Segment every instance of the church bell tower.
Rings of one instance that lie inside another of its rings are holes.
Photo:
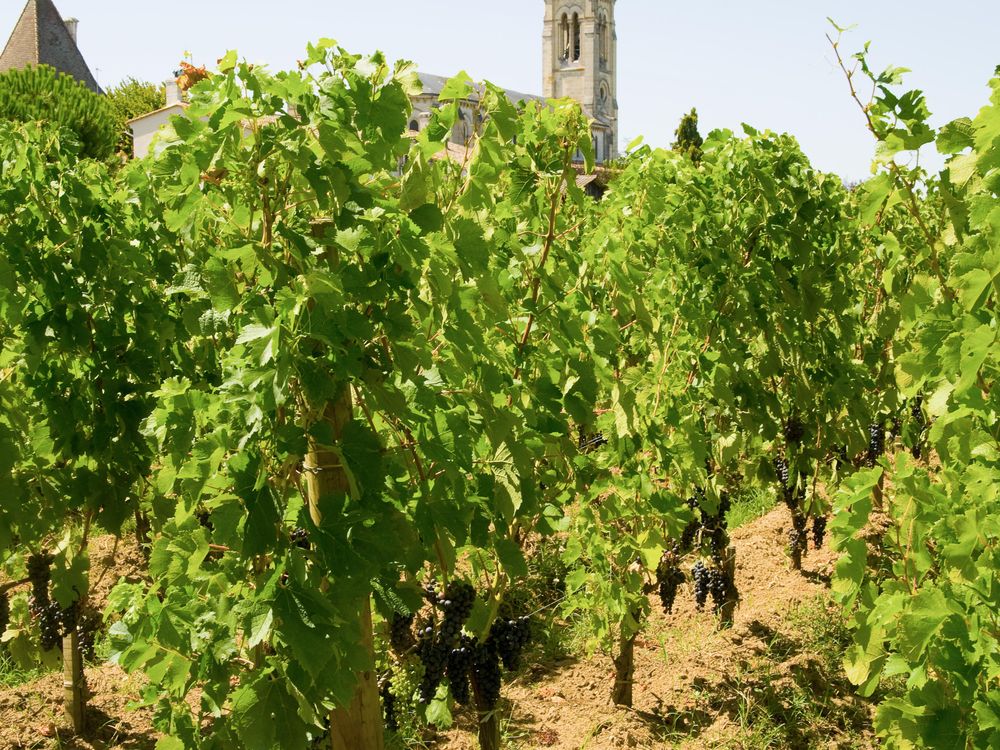
[[[615,12],[615,0],[545,0],[545,11],[543,37],[543,94],[549,98],[571,98],[578,101],[586,114],[594,120],[593,129],[597,159],[600,163],[617,157],[618,120]]]

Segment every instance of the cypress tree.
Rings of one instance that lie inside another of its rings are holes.
[[[675,133],[675,140],[671,148],[677,152],[689,156],[695,164],[701,163],[703,139],[698,130],[698,117],[696,109],[692,107],[692,110],[682,118]]]

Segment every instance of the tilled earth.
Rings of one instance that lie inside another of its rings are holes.
[[[550,748],[557,750],[609,750],[621,748],[717,748],[862,749],[876,746],[870,734],[870,705],[852,697],[841,675],[831,673],[827,662],[808,647],[813,620],[804,621],[796,612],[823,612],[834,555],[828,548],[809,552],[802,573],[790,570],[785,553],[789,516],[782,507],[732,533],[741,601],[732,629],[718,630],[713,615],[696,611],[689,589],[679,592],[674,614],[668,617],[655,605],[651,623],[636,645],[635,704],[631,710],[613,707],[609,697],[614,674],[610,657],[599,653],[587,659],[570,658],[527,671],[506,688],[502,707],[504,731],[512,748]],[[61,728],[62,676],[54,673],[26,685],[0,691],[0,749],[142,750],[156,746],[148,710],[131,710],[129,704],[137,699],[140,682],[108,664],[86,670],[92,697],[88,739],[72,738]],[[98,605],[119,577],[136,579],[142,572],[142,558],[135,546],[118,546],[107,538],[95,540],[92,550]],[[429,740],[439,750],[474,750],[476,743],[470,716],[457,715],[455,728]],[[775,739],[764,745],[748,740],[761,721],[780,728]],[[805,715],[795,701],[810,700],[812,710]]]

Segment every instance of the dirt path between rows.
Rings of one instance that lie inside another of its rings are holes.
[[[808,553],[802,574],[791,570],[785,552],[790,519],[786,508],[780,507],[731,534],[737,553],[737,584],[742,597],[732,630],[717,630],[713,615],[696,611],[690,589],[680,591],[673,616],[666,616],[657,604],[648,629],[637,641],[633,710],[614,708],[609,698],[614,676],[611,659],[601,653],[584,660],[567,659],[546,673],[525,676],[504,691],[510,703],[503,707],[508,736],[515,747],[560,750],[609,750],[621,748],[719,748],[770,747],[786,749],[837,748],[856,750],[874,746],[870,733],[870,706],[852,697],[841,674],[830,674],[829,659],[810,652],[808,644],[818,635],[801,631],[825,627],[838,619],[826,596],[836,555],[827,547]],[[459,720],[461,730],[448,733],[446,750],[472,750],[476,747],[467,718]],[[816,702],[807,726],[790,726],[803,719],[794,702],[811,695]],[[769,743],[749,742],[756,723],[774,723]]]
[[[566,750],[749,748],[857,750],[876,746],[870,735],[870,706],[854,697],[827,655],[812,651],[818,632],[837,619],[825,598],[835,555],[827,548],[809,552],[802,573],[791,571],[784,551],[790,518],[782,507],[733,532],[732,541],[737,553],[737,584],[742,596],[732,629],[719,631],[711,614],[696,611],[689,589],[680,591],[674,614],[668,617],[656,605],[649,627],[636,643],[635,706],[629,711],[612,706],[609,696],[614,674],[610,658],[599,653],[584,659],[571,658],[527,672],[506,688],[502,707],[505,732],[511,748]],[[138,682],[111,665],[86,670],[92,692],[91,725],[97,729],[89,741],[60,736],[62,676],[54,674],[16,688],[0,690],[0,749],[145,750],[156,745],[148,711],[132,711],[127,705],[138,697]],[[98,596],[104,597],[119,575],[135,576],[139,571],[138,551],[130,547],[114,549],[104,540],[92,552],[95,568],[116,558],[124,566],[105,575]],[[476,745],[469,716],[458,715],[456,729],[438,735],[433,745],[440,750],[474,750]]]

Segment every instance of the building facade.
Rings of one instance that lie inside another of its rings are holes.
[[[615,14],[615,0],[544,0],[542,95],[506,90],[507,97],[514,103],[562,98],[576,99],[590,119],[597,162],[604,163],[617,158],[618,119]],[[160,128],[185,108],[174,80],[167,80],[167,107],[130,120],[137,158],[148,154]],[[479,99],[481,89],[473,88],[468,97],[458,102],[459,116],[444,154],[462,161],[483,121]],[[426,128],[434,110],[441,105],[440,94],[448,78],[420,72],[422,91],[411,97],[413,111],[407,127],[412,134]],[[600,178],[590,176],[590,182]]]

